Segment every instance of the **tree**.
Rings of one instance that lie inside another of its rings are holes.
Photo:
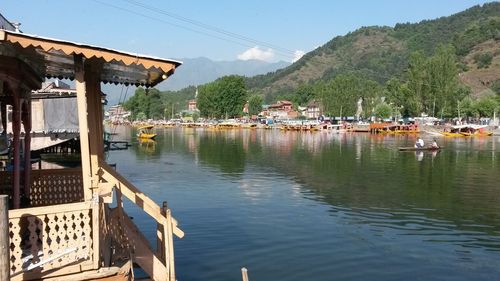
[[[491,97],[484,97],[476,101],[476,109],[479,117],[492,117],[495,111],[498,111],[499,107],[499,105],[495,98]]]
[[[145,113],[143,112],[139,112],[136,117],[135,119],[138,120],[143,121],[147,119],[147,117]]]
[[[249,103],[248,107],[249,115],[257,115],[262,111],[263,97],[260,95],[253,95],[249,98],[248,105]]]
[[[383,119],[389,118],[392,114],[392,110],[391,106],[384,102],[382,102],[377,105],[374,110],[374,113],[376,117]]]
[[[194,112],[192,115],[193,121],[196,122],[198,121],[199,117],[200,117],[198,112]]]
[[[487,53],[478,53],[473,57],[474,61],[477,65],[478,68],[488,68],[491,64],[493,57],[493,55],[489,52],[485,52]]]
[[[490,87],[492,91],[496,93],[498,95],[500,95],[500,80],[498,80],[494,81],[491,85],[491,87]]]
[[[325,113],[329,115],[338,116],[341,114],[343,116],[354,116],[357,108],[357,102],[361,97],[363,100],[363,109],[365,117],[371,113],[372,107],[374,99],[380,95],[382,90],[379,84],[374,81],[366,79],[358,73],[351,73],[349,74],[341,74],[326,83],[320,83],[316,85],[315,90],[317,97],[321,101]]]
[[[477,108],[474,100],[469,96],[467,96],[459,102],[459,106],[460,112],[461,117],[473,117],[478,115]]]
[[[409,66],[407,70],[407,81],[406,86],[404,89],[404,94],[406,98],[405,115],[411,115],[415,116],[420,115],[423,109],[423,98],[429,96],[429,85],[428,80],[427,61],[422,51],[416,51],[411,54],[409,61]]]
[[[227,76],[220,78],[213,82],[203,85],[199,90],[198,102],[197,105],[202,116],[219,118],[240,116],[244,105],[246,101],[247,93],[245,83],[243,77],[232,75],[234,76]]]
[[[428,67],[430,91],[428,96],[423,98],[423,103],[425,108],[428,113],[443,112],[448,116],[453,116],[457,107],[457,100],[464,98],[457,96],[461,93],[459,90],[459,83],[458,76],[457,61],[454,48],[450,45],[440,45],[433,56],[429,60]]]

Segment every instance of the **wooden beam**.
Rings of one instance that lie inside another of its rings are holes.
[[[75,83],[77,94],[78,115],[80,136],[80,144],[82,167],[82,173],[84,193],[85,200],[91,200],[92,196],[91,187],[91,169],[89,145],[89,140],[87,118],[87,106],[86,91],[85,72],[83,58],[81,55],[74,55],[75,73]]]
[[[9,229],[9,217],[8,219],[9,200],[8,195],[0,195],[0,280],[10,280],[10,252]]]
[[[166,219],[161,213],[161,208],[152,200],[131,183],[112,168],[106,163],[102,162],[100,165],[102,169],[100,175],[104,179],[109,183],[116,185],[117,189],[130,200],[137,205],[158,222],[163,224],[167,224]],[[184,232],[177,227],[178,223],[172,216],[172,222],[173,234],[180,238],[184,237]]]
[[[31,90],[35,90],[41,88],[41,84],[43,80],[43,76],[39,74],[30,66],[25,62],[17,58],[8,56],[0,55],[0,80],[4,81],[7,87],[14,85],[22,85],[25,89],[24,96],[25,98],[29,97]]]

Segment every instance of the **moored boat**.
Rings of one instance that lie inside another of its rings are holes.
[[[487,125],[455,125],[457,126],[452,126],[449,131],[442,132],[443,135],[449,137],[462,137],[483,136],[491,136],[494,134],[493,133],[486,130]]]

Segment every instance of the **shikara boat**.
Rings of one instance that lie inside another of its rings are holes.
[[[412,147],[399,147],[398,150],[401,151],[437,151],[441,149],[443,148],[441,147],[424,147],[420,148]]]
[[[451,137],[462,137],[483,136],[491,136],[494,134],[493,133],[486,130],[487,125],[458,125],[456,126],[452,126],[450,130],[442,133],[444,136]]]
[[[137,135],[139,139],[154,139],[157,135],[157,134],[153,132],[153,125],[146,125],[148,126],[143,126],[138,128],[138,132]]]

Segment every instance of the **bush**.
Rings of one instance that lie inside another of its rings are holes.
[[[478,68],[488,68],[491,64],[493,57],[493,55],[489,52],[485,53],[479,53],[475,55],[474,56],[473,58],[475,63],[476,63]]]

